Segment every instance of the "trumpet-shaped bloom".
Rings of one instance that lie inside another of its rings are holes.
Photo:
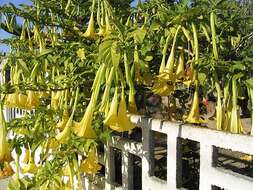
[[[194,94],[194,96],[191,109],[189,114],[186,120],[187,122],[196,124],[205,123],[205,121],[200,117],[199,106],[199,101],[198,88],[196,87]]]
[[[73,117],[70,117],[67,123],[66,122],[66,126],[65,126],[63,131],[56,135],[56,140],[61,143],[66,143],[69,139],[71,134],[71,130],[73,122]]]
[[[107,116],[106,117],[104,121],[104,124],[108,126],[114,130],[117,130],[118,128],[118,119],[117,115],[118,101],[118,90],[116,87],[115,90],[114,94],[110,107],[110,109]]]
[[[38,167],[36,165],[34,161],[34,159],[31,155],[30,158],[28,165],[25,166],[22,170],[23,173],[29,173],[36,174],[38,170]]]
[[[93,118],[94,106],[93,100],[92,99],[89,103],[89,104],[81,121],[80,122],[75,124],[73,129],[74,133],[75,133],[80,137],[92,139],[92,138],[96,138],[96,134],[94,130],[92,128],[92,122]]]
[[[18,96],[18,107],[21,108],[26,109],[26,107],[28,96],[24,94],[20,93]]]
[[[96,34],[95,32],[94,15],[92,11],[91,16],[89,22],[88,27],[86,31],[83,35],[84,37],[89,38],[95,38]]]
[[[30,159],[31,153],[29,148],[27,149],[25,149],[25,155],[22,161],[24,164],[28,164],[28,163]]]
[[[6,100],[5,101],[5,105],[8,107],[18,107],[18,100],[19,102],[18,97],[18,93],[14,92],[16,93],[8,94]]]
[[[184,59],[184,50],[182,49],[179,57],[179,61],[176,73],[177,79],[180,79],[185,78],[185,74]]]
[[[154,84],[154,86],[150,89],[156,94],[162,96],[166,96],[170,95],[173,91],[174,89],[174,85],[172,84],[167,83],[166,80],[162,80],[158,79]]]
[[[90,148],[87,158],[81,163],[80,168],[81,171],[87,174],[95,174],[101,169],[101,165],[98,162],[98,158],[95,148]]]
[[[7,141],[7,129],[3,113],[2,109],[2,105],[0,105],[0,163],[8,162],[12,160],[11,153],[8,142]]]
[[[136,127],[130,120],[130,119],[127,115],[126,103],[125,100],[123,92],[122,95],[121,100],[119,104],[118,115],[118,126],[119,126],[118,130],[115,130],[119,132],[129,131],[134,128]]]
[[[26,106],[26,108],[30,110],[35,108],[39,106],[39,100],[38,95],[37,97],[34,91],[29,91],[28,94]]]

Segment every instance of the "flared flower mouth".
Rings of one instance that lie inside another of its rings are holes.
[[[98,157],[96,149],[93,147],[89,150],[87,158],[83,161],[81,162],[80,167],[81,172],[83,172],[87,174],[95,174],[101,169],[101,165],[98,162]]]

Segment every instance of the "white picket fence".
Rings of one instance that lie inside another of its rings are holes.
[[[249,177],[231,171],[226,169],[214,166],[217,161],[217,148],[227,149],[253,155],[253,137],[249,136],[227,133],[206,128],[193,126],[191,125],[148,118],[140,116],[131,116],[131,120],[142,129],[142,142],[139,142],[118,136],[112,136],[111,139],[105,147],[105,154],[100,156],[99,160],[101,164],[105,166],[105,176],[100,174],[92,177],[88,176],[83,178],[83,182],[85,189],[104,189],[109,190],[113,189],[134,190],[133,170],[134,164],[132,158],[133,154],[141,159],[141,174],[142,178],[140,182],[143,190],[173,190],[182,189],[182,175],[184,171],[182,169],[182,158],[181,139],[189,139],[200,143],[200,169],[199,190],[215,190],[214,186],[220,187],[229,190],[253,190],[253,179]],[[165,181],[154,176],[154,141],[152,132],[156,131],[167,135],[167,180]],[[9,120],[20,115],[20,110],[8,109],[5,114]],[[116,172],[117,167],[121,167],[122,175],[122,185],[115,184]],[[122,159],[121,165],[115,165],[115,154],[114,147],[121,151]]]

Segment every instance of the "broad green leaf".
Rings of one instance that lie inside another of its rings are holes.
[[[119,64],[120,60],[120,50],[117,41],[109,40],[108,41],[104,41],[99,47],[99,61],[104,63],[108,65],[112,64],[116,66]]]
[[[146,35],[147,31],[144,29],[138,29],[134,31],[133,34],[134,40],[139,43],[142,43]]]

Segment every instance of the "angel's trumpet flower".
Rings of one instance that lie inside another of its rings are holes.
[[[126,103],[125,101],[124,92],[124,88],[122,91],[121,100],[119,104],[118,115],[118,123],[119,129],[115,131],[121,132],[128,131],[129,131],[134,128],[136,127],[130,120],[130,119],[127,115]]]
[[[56,124],[56,128],[63,129],[66,125],[69,119],[69,117],[68,110],[66,109],[64,109],[63,112],[62,120]]]
[[[93,147],[91,148],[90,148],[87,158],[80,164],[80,168],[81,172],[83,172],[87,174],[95,174],[101,169],[101,165],[98,162],[98,158],[96,149]]]
[[[93,114],[94,110],[94,101],[91,100],[88,105],[84,115],[82,119],[79,123],[75,125],[73,131],[80,137],[91,139],[96,138],[96,134],[92,127]]]
[[[200,117],[199,104],[199,99],[198,84],[196,84],[194,95],[194,96],[191,109],[189,114],[186,120],[187,122],[195,124],[205,123],[205,121]]]
[[[26,109],[27,102],[28,96],[24,94],[20,93],[18,96],[18,106],[19,108],[23,108]]]
[[[244,131],[240,117],[240,113],[238,108],[237,101],[238,94],[237,89],[237,84],[236,79],[233,79],[232,82],[232,110],[231,115],[229,121],[230,121],[229,123],[230,127],[229,128],[231,133],[244,133]]]
[[[167,74],[166,79],[171,80],[173,81],[175,76],[174,76],[173,72],[174,70],[175,54],[176,43],[178,34],[181,28],[181,26],[177,26],[179,27],[177,29],[174,37],[172,46],[170,54],[166,64],[165,70],[166,74]]]
[[[92,11],[90,18],[87,30],[86,31],[83,35],[84,37],[93,39],[93,37],[94,39],[96,35],[94,23],[94,14]]]
[[[8,162],[12,160],[11,153],[8,142],[7,141],[7,128],[3,113],[2,108],[2,104],[0,104],[0,163]]]
[[[8,107],[18,107],[18,101],[19,101],[18,97],[18,93],[16,91],[15,93],[9,94],[8,93],[7,97],[5,101],[5,105]]]
[[[65,126],[63,131],[56,135],[56,140],[61,143],[66,143],[70,137],[71,133],[71,129],[73,122],[73,117],[70,117],[67,123],[66,122],[66,126]]]
[[[161,78],[158,78],[154,84],[155,85],[151,88],[152,92],[158,95],[163,96],[168,96],[172,93],[174,89],[174,85],[167,82]],[[162,73],[161,75],[163,75]]]
[[[38,95],[37,97],[34,91],[29,91],[28,94],[26,106],[28,110],[29,108],[30,110],[35,108],[39,106],[39,100]]]
[[[177,68],[176,75],[178,79],[181,79],[185,77],[185,73],[184,60],[184,49],[182,49],[180,53],[179,59],[179,63]]]
[[[117,112],[118,104],[118,89],[116,86],[114,94],[110,107],[110,109],[107,116],[106,117],[104,121],[104,124],[108,126],[112,129],[117,131],[118,129],[118,119],[117,115],[118,111]]]
[[[26,150],[25,148],[25,153],[24,157],[22,161],[22,163],[27,164],[28,164],[31,154],[30,150],[28,147]]]
[[[71,134],[71,130],[73,125],[73,120],[74,114],[76,107],[79,91],[79,87],[76,92],[75,100],[73,108],[72,113],[66,124],[66,126],[65,126],[63,131],[56,135],[56,140],[61,143],[66,143],[69,139]]]
[[[35,163],[34,160],[34,156],[32,155],[31,154],[28,165],[23,168],[22,171],[24,173],[29,173],[36,174],[38,170],[38,168]]]

